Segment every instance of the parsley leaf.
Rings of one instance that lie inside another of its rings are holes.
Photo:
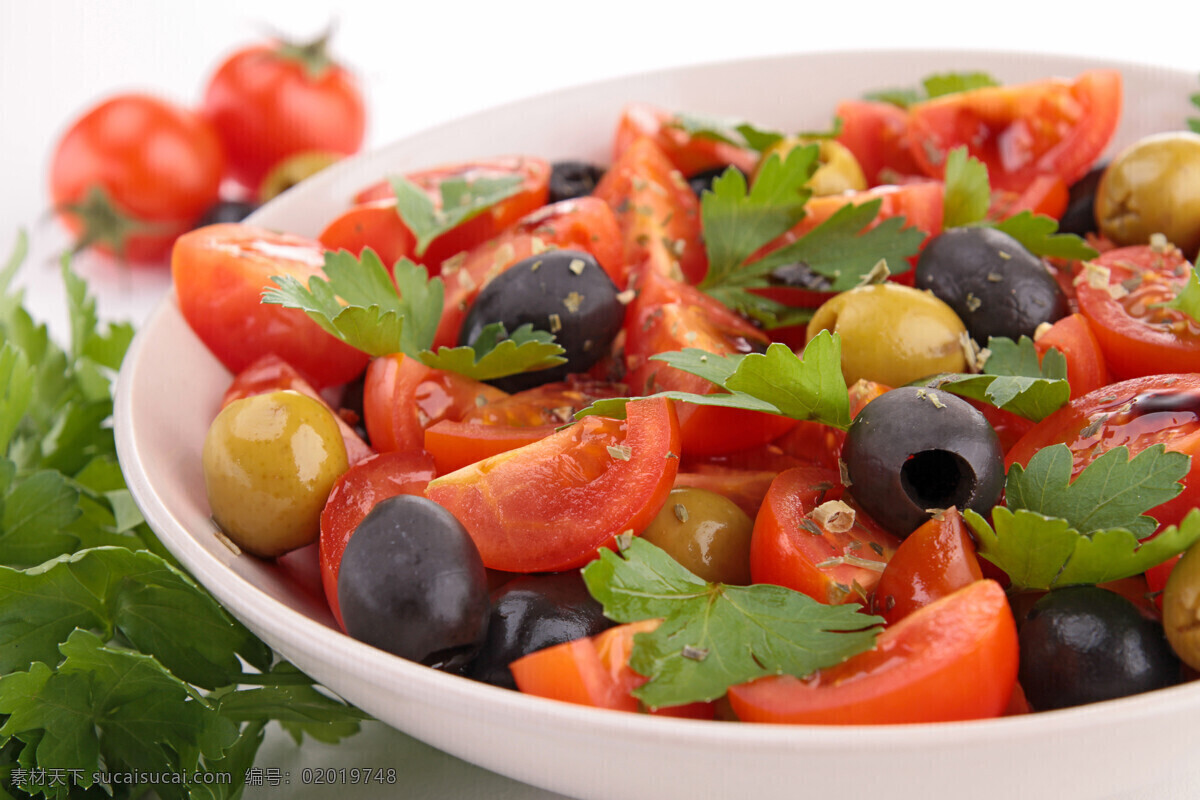
[[[397,211],[416,239],[416,255],[422,256],[434,239],[482,213],[499,202],[518,193],[524,181],[519,175],[507,175],[499,177],[449,178],[440,183],[440,203],[435,203],[424,190],[404,177],[394,176],[389,180],[397,201]]]
[[[1195,269],[1191,267],[1186,284],[1181,288],[1171,300],[1160,304],[1154,304],[1154,307],[1172,308],[1179,311],[1196,321],[1200,321],[1200,278],[1197,274]]]
[[[621,554],[603,549],[599,558],[583,569],[584,580],[593,596],[603,604],[606,616],[623,623],[662,617],[662,623],[653,631],[636,635],[629,663],[633,670],[650,679],[633,694],[653,708],[719,698],[731,686],[771,674],[807,675],[872,647],[882,619],[859,612],[857,606],[830,606],[783,587],[766,584],[739,586],[707,583],[684,568],[662,550],[641,538],[633,538]]]
[[[1001,85],[990,74],[980,71],[958,73],[953,72],[932,74],[923,79],[920,89],[909,88],[891,89],[872,92],[865,95],[866,99],[887,102],[905,109],[924,100],[969,90]]]
[[[944,196],[943,227],[948,228],[971,224],[985,220],[991,200],[991,192],[987,167],[980,160],[968,156],[967,147],[956,147],[947,153],[944,176],[945,191]]]
[[[1057,233],[1057,223],[1053,218],[1043,215],[1036,215],[1026,210],[996,223],[994,227],[1010,235],[1036,256],[1078,260],[1088,260],[1098,257],[1098,251],[1086,244],[1084,240],[1074,234]]]
[[[696,138],[708,139],[744,148],[763,152],[785,138],[783,133],[762,129],[744,120],[685,113],[679,113],[667,124],[685,132]]]
[[[1200,117],[1189,117],[1186,121],[1189,130],[1196,133],[1200,133]],[[1195,93],[1189,96],[1189,99],[1192,105],[1200,109],[1200,93]]]
[[[1022,335],[1018,343],[1006,338],[990,337],[988,345],[989,356],[984,364],[983,374],[943,373],[921,380],[920,385],[941,389],[960,396],[981,401],[1034,421],[1040,421],[1070,400],[1070,386],[1066,378],[1065,358],[1058,350],[1051,348],[1040,363],[1031,339]]]
[[[1172,526],[1150,540],[1138,541],[1154,532],[1158,522],[1142,513],[1179,494],[1190,458],[1156,445],[1130,458],[1127,447],[1119,446],[1100,455],[1071,481],[1074,460],[1067,445],[1055,445],[1036,452],[1024,469],[1015,464],[1008,473],[1005,492],[1007,506],[993,508],[991,524],[972,510],[963,514],[979,542],[980,554],[1004,570],[1018,588],[1043,589],[1082,583],[1098,583],[1138,574],[1180,552],[1200,538],[1200,510],[1192,510],[1179,526]]]
[[[533,329],[531,324],[522,325],[508,335],[502,323],[494,323],[484,327],[474,346],[442,347],[435,353],[424,351],[420,356],[423,362],[432,368],[455,372],[477,380],[484,381],[528,371],[547,369],[566,362],[563,347],[555,343],[553,333]]]

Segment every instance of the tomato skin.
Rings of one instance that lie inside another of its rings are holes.
[[[419,450],[424,447],[426,428],[442,420],[458,420],[480,404],[504,397],[506,393],[494,387],[456,373],[431,368],[416,359],[398,353],[374,359],[367,369],[364,385],[363,410],[366,427],[373,446],[380,452]]]
[[[843,499],[844,490],[837,472],[816,465],[793,468],[780,473],[771,484],[756,519],[751,540],[751,575],[753,582],[781,585],[806,594],[822,603],[833,604],[866,601],[853,588],[856,584],[869,594],[878,582],[882,569],[899,545],[899,540],[882,530],[860,510],[856,510],[854,526],[845,532],[833,532],[819,525],[807,515],[826,501]],[[846,556],[880,563],[879,570],[844,563],[822,564]]]
[[[433,462],[430,455],[420,450],[377,454],[352,466],[334,485],[321,515],[318,554],[322,583],[327,601],[338,624],[343,627],[338,600],[337,581],[342,555],[348,542],[358,525],[379,501],[399,494],[422,495],[428,483],[435,475]]]
[[[707,254],[702,244],[699,201],[680,172],[661,149],[650,138],[639,138],[631,143],[612,164],[593,192],[594,196],[607,202],[616,215],[624,244],[624,259],[633,275],[651,272],[663,277],[697,283],[708,273]]]
[[[983,578],[975,546],[957,509],[952,507],[929,519],[901,543],[889,561],[876,587],[872,605],[875,613],[884,617],[888,625],[894,624],[914,611]]]
[[[1006,469],[1016,462],[1025,465],[1038,450],[1056,443],[1066,443],[1074,457],[1073,478],[1103,452],[1122,445],[1127,446],[1131,456],[1159,442],[1169,450],[1192,456],[1188,473],[1182,480],[1185,489],[1176,497],[1145,512],[1164,526],[1179,523],[1187,512],[1200,504],[1200,419],[1195,410],[1200,406],[1200,373],[1146,376],[1114,383],[1072,400],[1036,425],[1006,453]]]
[[[401,257],[413,258],[416,240],[397,212],[395,202],[386,199],[372,201],[356,205],[330,222],[318,237],[321,243],[329,250],[345,250],[359,257],[365,248],[371,248],[386,267],[392,267]]]
[[[910,151],[926,175],[939,178],[943,176],[946,153],[958,146],[967,145],[969,153],[987,165],[992,188],[1022,193],[1038,175],[1055,174],[1067,187],[1083,177],[1104,150],[1115,131],[1120,117],[1122,79],[1116,70],[1090,70],[1071,81],[1053,78],[1020,85],[982,88],[935,98],[912,106],[909,111]]]
[[[235,223],[212,225],[183,234],[176,242],[172,256],[172,274],[180,311],[192,329],[227,369],[237,374],[265,355],[274,353],[293,367],[317,389],[347,383],[362,373],[369,356],[331,336],[300,310],[260,302],[263,291],[276,287],[269,278],[287,274],[306,284],[312,276],[323,276],[324,248],[315,240]]]
[[[918,610],[881,632],[874,649],[858,654],[839,665],[819,671],[813,679],[804,680],[790,676],[772,676],[730,688],[728,697],[737,716],[743,721],[800,724],[898,724],[979,719],[1000,716],[1009,706],[1016,682],[1019,652],[1015,622],[1003,590],[995,581],[979,580]]]
[[[143,232],[132,232],[120,243],[98,240],[89,243],[99,250],[136,263],[158,262],[170,253],[175,238],[190,229],[218,199],[224,163],[220,142],[208,121],[193,112],[149,95],[117,95],[94,107],[73,123],[56,145],[50,165],[50,197],[63,223],[79,238],[89,236],[88,221],[64,207],[84,203],[90,191],[100,188],[117,211],[148,228]],[[170,159],[158,156],[161,152],[170,152]]]
[[[611,546],[615,536],[627,530],[642,531],[659,511],[674,481],[678,469],[679,427],[672,402],[658,397],[629,402],[626,421],[591,416],[530,445],[498,455],[433,480],[425,495],[450,510],[465,526],[479,548],[485,567],[516,572],[553,572],[579,567],[595,558],[598,548]]]
[[[988,213],[988,218],[997,221],[1009,218],[1025,211],[1051,217],[1057,220],[1061,218],[1067,207],[1070,199],[1069,187],[1057,175],[1037,175],[1023,192],[994,191],[992,195],[992,200]]]
[[[1066,359],[1067,374],[1072,396],[1078,397],[1108,384],[1110,379],[1100,344],[1086,317],[1079,313],[1074,313],[1060,319],[1035,339],[1034,346],[1041,359],[1050,348],[1058,349]]]
[[[348,155],[358,151],[363,141],[366,121],[365,105],[355,78],[341,66],[332,64],[314,78],[300,59],[287,55],[286,46],[278,43],[251,46],[237,51],[220,64],[206,86],[202,112],[213,122],[227,156],[229,175],[250,190],[257,190],[270,170],[289,156],[310,151]]]
[[[1174,246],[1157,252],[1150,244],[1110,250],[1083,267],[1074,281],[1080,312],[1086,317],[1103,353],[1104,359],[1113,376],[1118,379],[1174,372],[1200,372],[1200,326],[1180,312],[1164,309],[1154,312],[1146,308],[1150,304],[1170,300],[1187,281],[1190,265]],[[1114,296],[1109,287],[1140,276],[1140,284],[1119,298]],[[1109,280],[1104,286],[1093,285],[1093,281],[1105,283],[1095,267],[1109,269]]]
[[[842,128],[836,139],[854,154],[870,186],[895,183],[897,177],[923,175],[923,171],[910,152],[907,111],[890,103],[865,100],[847,100],[838,104],[835,115],[842,120]]]
[[[732,165],[750,175],[758,163],[758,153],[716,140],[694,136],[683,129],[673,125],[676,116],[665,110],[642,103],[631,103],[625,107],[617,124],[612,151],[612,161],[617,161],[639,138],[649,138],[686,178],[710,170]]]

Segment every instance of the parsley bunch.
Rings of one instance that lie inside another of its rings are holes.
[[[305,735],[332,742],[355,732],[365,714],[323,693],[225,612],[208,593],[180,569],[143,520],[130,495],[117,462],[110,418],[112,411],[111,379],[133,335],[129,325],[101,326],[83,281],[62,263],[71,327],[69,347],[61,349],[23,307],[23,293],[11,286],[26,251],[23,235],[0,277],[0,597],[0,797],[139,796],[149,787],[92,783],[94,772],[228,772],[232,782],[154,786],[164,799],[237,797],[269,721],[276,720],[298,741]]]

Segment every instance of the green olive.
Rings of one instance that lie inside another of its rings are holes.
[[[279,391],[242,398],[229,404],[217,415],[206,436],[202,454],[203,469],[212,518],[228,538],[246,552],[270,558],[315,542],[319,534],[320,514],[333,484],[349,468],[344,442],[333,413],[319,401],[293,391]]]
[[[849,386],[861,378],[896,387],[936,373],[966,371],[967,364],[964,346],[965,326],[949,305],[928,292],[890,282],[853,288],[826,301],[816,312],[806,328],[809,340],[823,329],[838,333],[841,339],[843,376]]]
[[[1200,545],[1193,545],[1176,564],[1171,573],[1163,592],[1162,601],[1162,612],[1164,631],[1169,642],[1180,659],[1194,669],[1200,669]]]
[[[664,550],[687,569],[706,581],[734,585],[750,584],[749,552],[753,520],[731,500],[712,491],[691,487],[676,487],[670,492],[664,506],[641,536]]]
[[[271,169],[264,178],[258,189],[258,203],[265,203],[286,191],[302,181],[330,166],[343,158],[343,154],[321,151],[304,151],[285,158]]]
[[[814,196],[823,196],[841,194],[847,191],[859,191],[867,189],[867,183],[863,172],[856,158],[850,150],[835,140],[826,138],[818,139],[807,139],[795,137],[785,137],[764,151],[760,165],[772,154],[776,154],[783,160],[793,148],[815,143],[818,145],[818,166],[808,185]]]
[[[1146,244],[1152,234],[1160,233],[1192,259],[1200,248],[1200,134],[1181,131],[1150,136],[1140,140],[1119,154],[1104,172],[1095,198],[1095,213],[1099,231],[1121,246]]]

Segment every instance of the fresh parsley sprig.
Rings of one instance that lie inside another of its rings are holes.
[[[1146,539],[1159,524],[1143,512],[1175,497],[1182,490],[1181,480],[1187,473],[1191,457],[1168,450],[1160,443],[1130,458],[1127,447],[1116,447],[1100,455],[1072,481],[1073,457],[1067,445],[1053,445],[1036,452],[1025,468],[1015,464],[1009,471],[1005,489],[1006,505],[992,509],[991,521],[968,509],[963,516],[976,536],[980,554],[1006,572],[1016,588],[1045,589],[1077,584],[1099,583],[1136,575],[1181,552],[1200,539],[1200,509],[1192,509],[1178,526],[1168,527],[1152,539]]]
[[[825,606],[799,592],[768,584],[741,586],[708,583],[687,570],[658,547],[643,539],[632,537],[619,554],[606,550],[582,571],[590,593],[603,605],[605,615],[621,623],[660,618],[663,622],[653,631],[636,634],[629,664],[634,671],[650,679],[632,693],[651,708],[718,699],[732,686],[767,675],[784,674],[802,676],[838,663],[873,646],[883,619],[862,613],[857,605]]]
[[[684,131],[696,138],[708,139],[763,153],[789,137],[781,132],[762,128],[745,120],[683,113],[678,113],[669,121],[669,125]],[[841,133],[843,121],[835,116],[830,130],[816,130],[796,132],[791,137],[800,140],[825,139],[835,138]]]
[[[921,380],[921,385],[941,389],[960,396],[981,401],[1034,421],[1040,421],[1070,400],[1070,386],[1066,378],[1066,361],[1061,352],[1051,347],[1040,361],[1031,339],[1023,335],[1018,341],[999,337],[989,337],[986,360],[981,374],[963,373],[944,373]]]
[[[1200,133],[1200,117],[1190,117],[1185,120],[1190,131],[1197,133]],[[1190,95],[1189,99],[1193,106],[1200,110],[1200,92]]]
[[[261,301],[302,310],[328,333],[375,357],[401,352],[435,368],[455,371],[482,381],[532,370],[549,368],[565,361],[560,355],[566,350],[553,341],[553,334],[523,326],[509,336],[502,326],[487,328],[487,334],[473,346],[432,349],[444,302],[444,285],[440,277],[430,278],[426,269],[403,257],[394,265],[391,277],[377,254],[367,247],[358,258],[346,251],[325,253],[324,277],[312,276],[307,286],[292,276],[273,276],[276,288],[265,292]]]
[[[517,175],[505,175],[497,177],[479,177],[471,179],[464,177],[448,178],[439,185],[440,203],[435,203],[425,191],[411,181],[401,176],[393,176],[389,180],[396,198],[398,213],[416,239],[416,255],[423,255],[433,240],[520,191],[524,179]]]
[[[1190,268],[1187,281],[1171,300],[1153,306],[1174,309],[1200,323],[1200,275],[1197,275],[1195,268]]]

